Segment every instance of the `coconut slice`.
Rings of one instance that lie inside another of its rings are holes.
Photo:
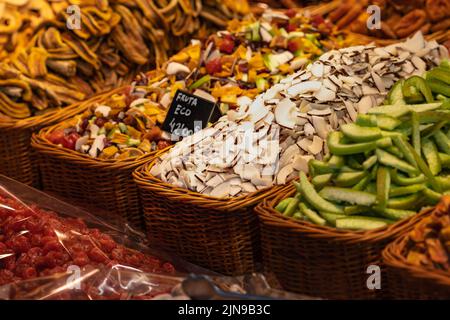
[[[385,91],[385,88],[384,83],[379,75],[372,71],[371,74],[373,80],[376,86],[380,93]]]
[[[281,100],[279,104],[277,106],[275,110],[275,116],[276,122],[282,126],[292,129],[296,125],[297,117],[297,111],[296,104],[289,99],[290,98],[286,98],[282,100]]]
[[[356,121],[357,113],[354,106],[353,102],[345,100],[344,99],[344,103],[346,108],[349,115],[352,120],[352,121]]]
[[[316,132],[322,139],[326,139],[329,131],[327,127],[327,123],[324,117],[314,116],[312,116],[312,122]]]
[[[272,36],[269,31],[264,28],[265,27],[261,27],[260,29],[260,33],[261,37],[264,42],[270,43],[273,37]]]
[[[212,102],[215,103],[217,102],[217,99],[210,94],[205,91],[200,89],[196,89],[193,94],[200,97],[204,98],[204,99]]]
[[[242,186],[242,190],[243,190],[247,193],[252,193],[257,191],[256,187],[251,183],[249,182],[244,182],[246,183],[242,183],[241,188]]]
[[[255,123],[264,118],[269,112],[269,110],[265,107],[264,102],[262,96],[259,96],[250,104],[248,112],[249,116],[251,122]]]
[[[324,65],[320,62],[314,62],[311,66],[310,70],[312,74],[316,77],[321,78],[323,76],[324,72]]]
[[[311,136],[315,134],[315,130],[313,126],[309,122],[304,125],[304,133],[307,137]]]
[[[285,166],[278,172],[276,179],[276,183],[279,184],[286,184],[288,176],[293,172],[293,165],[291,164],[289,164]]]
[[[210,191],[210,196],[218,198],[224,198],[229,196],[230,195],[231,187],[228,181],[220,184],[213,188],[211,192]]]
[[[295,157],[295,158],[292,165],[294,169],[298,171],[302,171],[306,173],[308,173],[309,169],[308,164],[310,160],[314,159],[314,156],[310,155],[299,155]]]
[[[89,140],[89,136],[88,135],[84,135],[86,136],[83,136],[77,139],[75,146],[75,150],[78,151],[80,151],[82,146],[86,144],[87,144],[88,140]]]
[[[111,107],[103,105],[96,106],[95,113],[99,113],[104,117],[108,117],[109,114],[111,110]]]
[[[365,96],[357,103],[358,112],[362,114],[366,114],[371,107],[372,109],[372,100],[370,96]]]
[[[314,136],[311,144],[308,148],[308,150],[311,154],[315,155],[319,154],[322,151],[323,147],[323,139],[317,136]]]
[[[169,75],[175,75],[179,73],[190,73],[191,71],[188,67],[180,63],[174,62],[169,62],[166,69],[166,74]]]
[[[323,84],[319,81],[306,81],[301,83],[300,83],[291,87],[287,89],[287,93],[292,97],[296,97],[297,95],[309,92],[315,92],[319,90]]]
[[[324,86],[323,86],[315,93],[314,97],[320,102],[325,102],[334,100],[336,97],[336,92],[329,89]]]
[[[102,135],[99,135],[95,138],[89,151],[89,155],[94,158],[97,157],[97,153],[98,151],[101,152],[104,148],[105,144],[104,143],[106,137],[104,134],[100,134]]]
[[[409,38],[402,44],[402,48],[406,49],[412,53],[416,53],[425,47],[425,40],[421,31],[415,33],[413,37]]]
[[[309,147],[312,143],[312,141],[307,138],[302,138],[297,141],[297,145],[302,149],[307,152],[309,152]]]
[[[306,65],[309,61],[308,59],[304,58],[297,57],[290,62],[290,66],[293,70],[297,70],[301,68]]]

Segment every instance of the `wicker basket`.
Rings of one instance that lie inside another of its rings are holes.
[[[36,155],[30,144],[30,139],[33,133],[44,127],[67,119],[83,111],[88,103],[99,98],[95,97],[90,100],[72,105],[65,108],[48,112],[42,115],[19,120],[13,119],[0,120],[0,174],[8,176],[23,183],[37,187],[40,185],[38,166]]]
[[[132,173],[136,168],[149,160],[154,153],[150,153],[139,157],[121,160],[108,160],[93,158],[87,155],[65,148],[56,145],[47,140],[46,136],[51,132],[57,129],[66,128],[74,125],[75,117],[49,127],[44,128],[38,133],[32,135],[32,146],[37,153],[39,164],[43,189],[79,203],[80,205],[93,206],[108,210],[110,214],[110,219],[114,219],[116,223],[129,223],[133,228],[142,229],[144,225],[142,219],[141,208],[137,189],[132,177]],[[115,93],[121,92],[124,88],[119,88],[103,95],[85,107],[91,106],[93,102],[101,102]]]
[[[396,299],[441,299],[450,300],[450,272],[426,267],[415,266],[408,262],[402,253],[408,242],[408,233],[407,233],[386,247],[382,254],[383,260],[386,266],[389,286],[390,297]],[[436,208],[433,214],[443,213],[447,214],[450,209],[450,197],[445,197]]]
[[[274,205],[282,199],[295,193],[295,188],[290,186],[267,199],[256,208],[260,221],[263,260],[266,271],[273,272],[281,284],[286,290],[324,298],[339,299],[369,299],[386,297],[387,287],[381,256],[382,250],[399,235],[408,230],[423,217],[430,213],[425,211],[411,218],[396,223],[385,229],[369,231],[360,231],[356,232],[320,226],[286,217],[274,210]],[[367,280],[371,274],[367,273],[367,268],[371,265],[376,265],[382,269],[381,290],[370,290],[367,286]]]
[[[159,243],[166,249],[179,255],[189,261],[211,270],[228,275],[238,275],[255,271],[260,257],[258,220],[253,211],[254,206],[264,198],[281,187],[275,187],[262,190],[245,196],[229,199],[219,199],[176,187],[158,180],[149,173],[161,151],[153,160],[135,171],[134,177],[140,191],[149,240]]]

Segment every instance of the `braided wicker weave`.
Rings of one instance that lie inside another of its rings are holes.
[[[162,152],[156,155],[154,160],[137,169],[133,175],[140,191],[149,240],[159,243],[168,250],[174,252],[189,261],[214,271],[229,275],[237,275],[251,272],[257,269],[257,263],[260,255],[258,221],[253,209],[256,204],[280,187],[265,189],[245,196],[228,199],[218,199],[167,184],[152,176],[149,171],[155,163],[156,159]]]
[[[433,268],[413,265],[407,261],[403,253],[406,245],[408,244],[408,233],[407,233],[386,247],[382,254],[383,260],[386,266],[389,286],[390,297],[396,299],[450,299],[450,272]],[[434,215],[448,214],[450,207],[450,197],[447,196],[442,199],[440,203],[433,211]]]
[[[88,106],[97,101],[101,100],[104,95],[99,95],[80,103],[74,104],[65,108],[47,112],[43,115],[31,117],[26,119],[19,120],[10,118],[1,119],[0,124],[0,174],[3,174],[28,185],[39,186],[40,182],[39,177],[38,164],[36,155],[30,144],[30,139],[33,133],[44,127],[57,123],[70,118],[84,111]]]
[[[336,299],[369,299],[385,297],[387,292],[384,269],[381,259],[381,253],[385,246],[405,231],[410,230],[414,224],[430,212],[423,212],[411,218],[396,223],[384,229],[356,232],[315,225],[311,223],[292,219],[284,216],[273,209],[280,200],[295,193],[294,186],[289,186],[258,205],[255,210],[260,218],[261,242],[265,271],[273,272],[281,284],[286,290],[320,297]],[[381,290],[368,290],[367,281],[370,275],[366,269],[371,265],[375,265],[380,267],[382,271]]]
[[[127,223],[136,228],[143,228],[141,208],[139,201],[138,191],[132,179],[132,172],[152,157],[152,153],[135,158],[120,160],[107,160],[95,158],[54,144],[47,140],[47,135],[57,129],[65,128],[75,125],[73,118],[45,128],[32,136],[32,146],[37,152],[38,157],[43,189],[90,206],[95,206],[108,210],[111,214],[110,218],[114,219],[116,223]],[[99,103],[114,94],[120,92],[125,88],[119,88],[90,101],[86,108],[94,103]]]

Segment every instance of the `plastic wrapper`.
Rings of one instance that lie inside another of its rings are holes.
[[[121,299],[262,299],[300,299],[309,298],[274,289],[268,283],[264,275],[260,274],[247,275],[238,278],[224,277],[189,263],[167,253],[146,242],[145,238],[125,225],[121,226],[111,225],[92,214],[8,178],[0,175],[0,299],[5,300],[24,299],[43,300],[47,299],[82,300]]]
[[[0,299],[150,299],[157,295],[170,292],[174,286],[182,281],[187,273],[208,273],[207,271],[155,249],[149,249],[143,238],[127,229],[104,222],[93,215],[8,178],[0,176]]]

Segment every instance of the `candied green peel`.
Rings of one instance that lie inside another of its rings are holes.
[[[425,207],[435,205],[444,193],[450,193],[450,110],[445,102],[433,102],[419,105],[387,105],[370,109],[367,115],[359,115],[354,123],[342,125],[341,131],[329,133],[327,141],[330,152],[323,161],[311,160],[309,164],[310,180],[302,171],[298,181],[293,182],[297,191],[294,197],[282,200],[276,207],[277,211],[292,218],[308,221],[318,225],[350,230],[369,230],[385,227],[395,222],[412,216]]]

